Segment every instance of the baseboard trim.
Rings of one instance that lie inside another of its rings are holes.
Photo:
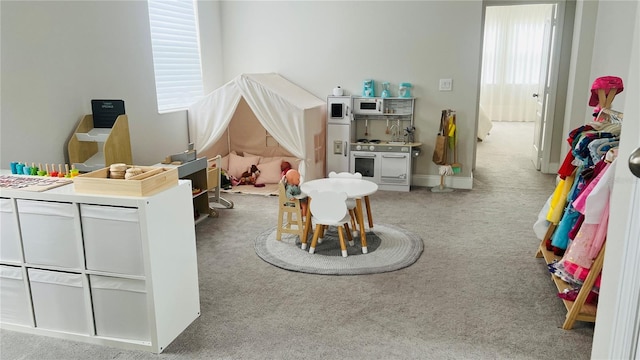
[[[550,164],[549,162],[548,169],[547,167],[546,171],[541,171],[542,173],[549,174],[553,174],[557,173],[560,167],[560,164],[556,162],[551,162]]]
[[[457,175],[449,176],[445,176],[444,182],[445,186],[456,189],[469,189],[469,190],[473,188],[473,172],[471,172],[470,176],[464,177]],[[432,187],[440,185],[440,180],[441,180],[439,175],[412,175],[412,185],[417,186]]]

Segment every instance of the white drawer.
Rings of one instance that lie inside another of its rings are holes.
[[[147,296],[145,286],[146,281],[91,275],[90,280],[96,331],[95,335],[142,341],[150,341],[150,331],[147,308]]]
[[[22,268],[14,266],[6,266],[2,265],[0,268],[0,321],[4,323],[9,323],[23,325],[32,325],[30,310],[28,303],[28,296],[22,273]]]
[[[20,233],[17,216],[14,212],[11,199],[1,198],[0,201],[0,260],[4,261],[21,262],[22,259],[20,237]]]
[[[74,218],[76,204],[44,201],[38,201],[18,199],[17,201],[20,226],[25,257],[25,263],[50,265],[80,269],[83,265],[80,234]]]
[[[139,222],[139,209],[81,204],[80,208],[87,269],[123,274],[144,275],[144,265],[142,251],[142,243]]]
[[[32,299],[36,323],[36,327],[46,329],[83,334],[90,334],[89,323],[87,319],[87,310],[82,279],[83,275],[79,274],[33,269],[28,269],[29,280],[31,285]]]

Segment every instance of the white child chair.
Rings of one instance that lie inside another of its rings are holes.
[[[342,256],[347,258],[347,249],[344,237],[343,228],[346,232],[349,243],[353,243],[348,223],[350,218],[346,204],[347,196],[345,192],[323,191],[314,191],[309,195],[311,199],[310,206],[312,219],[316,227],[309,250],[310,255],[314,253],[319,238],[325,227],[330,226],[336,226],[338,231]]]
[[[347,199],[347,205],[349,210],[352,217],[352,226],[355,237],[356,235],[356,231],[358,228],[357,217],[355,211],[356,203],[356,199]],[[329,178],[339,178],[358,179],[362,179],[362,175],[358,172],[354,173],[344,172],[337,173],[333,171],[329,173]],[[373,227],[373,222],[370,204],[369,196],[365,196],[364,199],[369,227],[371,230]]]

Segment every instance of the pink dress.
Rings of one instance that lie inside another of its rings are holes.
[[[594,260],[597,256],[605,242],[608,228],[609,210],[609,201],[615,173],[615,167],[616,159],[612,163],[607,165],[589,185],[594,184],[592,187],[585,188],[573,204],[576,209],[585,215],[585,219],[578,233],[563,258],[564,269],[575,278],[584,281]]]

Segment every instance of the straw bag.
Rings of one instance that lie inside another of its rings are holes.
[[[447,134],[445,133],[446,125],[445,127],[446,119],[446,110],[442,110],[441,120],[440,125],[439,131],[437,136],[432,159],[435,164],[442,165],[446,165],[447,161]]]

